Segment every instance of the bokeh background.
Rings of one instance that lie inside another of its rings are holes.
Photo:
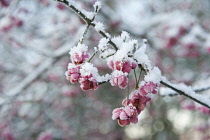
[[[160,94],[156,95],[146,108],[139,116],[139,122],[138,124],[121,127],[111,117],[113,108],[121,107],[121,102],[125,97],[127,90],[122,90],[117,87],[113,87],[109,84],[104,84],[96,91],[89,91],[85,92],[81,90],[78,84],[72,84],[66,80],[65,73],[68,63],[70,62],[69,55],[70,48],[77,44],[79,39],[84,31],[86,26],[84,22],[68,8],[62,4],[52,0],[0,0],[0,119],[0,140],[210,140],[210,110],[199,105],[190,100],[178,95],[174,96],[162,96],[169,91],[163,87],[160,88]],[[153,65],[158,66],[161,70],[163,75],[175,83],[182,82],[195,88],[193,89],[210,87],[210,0],[205,0],[101,0],[102,7],[95,20],[105,23],[106,31],[113,36],[117,36],[123,31],[129,32],[132,37],[139,40],[140,45],[143,38],[147,38],[149,43],[147,48],[147,52]],[[90,48],[90,53],[94,51],[93,47],[97,46],[101,37],[94,29],[90,28],[84,41]],[[100,74],[111,72],[104,60],[100,59],[96,56],[93,61],[94,65],[98,67]],[[80,0],[78,1],[85,10],[93,11],[93,5],[96,0]],[[210,95],[210,90],[205,90],[202,94]],[[134,81],[130,80],[130,89],[134,85]]]

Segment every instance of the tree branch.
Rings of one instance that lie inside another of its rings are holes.
[[[181,95],[183,95],[197,102],[198,103],[207,107],[210,108],[210,99],[205,96],[197,94],[195,94],[195,92],[190,88],[192,90],[191,93],[186,93],[188,92],[184,91],[177,86],[178,85],[172,84],[166,80],[167,81],[162,81],[164,80],[160,81],[160,83],[164,85],[169,88],[170,88],[175,91]],[[90,26],[94,27],[96,26],[92,21],[91,23],[91,19],[88,19],[85,15],[84,13],[83,13],[78,9],[66,0],[55,0],[57,1],[65,4],[66,5],[73,11],[83,19],[86,23],[92,25]],[[106,35],[108,34],[100,30],[97,32],[102,36],[106,38],[111,38]],[[115,43],[110,40],[109,43],[110,44],[116,49],[114,50],[118,50],[118,49]],[[141,69],[143,70],[147,73],[149,71],[145,69],[140,65],[139,64],[139,68],[143,68]],[[101,83],[99,84],[101,84],[105,83],[103,82]]]

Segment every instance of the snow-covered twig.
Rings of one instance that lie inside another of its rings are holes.
[[[168,91],[164,92],[160,92],[160,95],[164,97],[167,96],[172,96],[170,97],[175,96],[180,95],[178,93],[169,91],[167,92]],[[205,91],[210,89],[210,86],[206,87],[205,87],[194,89],[194,92],[198,93],[201,92]],[[168,88],[167,87],[167,89],[168,89]]]
[[[210,108],[210,99],[203,95],[196,94],[195,91],[191,90],[193,89],[184,85],[185,84],[179,85],[173,84],[168,81],[164,78],[160,81],[160,83],[173,90],[181,95],[183,95],[197,102],[198,103],[207,107]],[[81,9],[78,9],[78,6],[75,6],[75,2],[70,0],[55,0],[65,4],[85,21],[87,24],[93,26],[91,27],[95,27],[94,29],[102,36],[106,38],[110,38],[109,34],[104,31],[104,26],[102,29],[101,25],[102,27],[101,23],[99,27],[99,24],[96,22],[92,22],[92,20],[85,15],[86,14],[82,12],[85,10]],[[117,45],[113,42],[110,39],[108,43],[114,47],[116,51],[117,49],[118,51]],[[146,72],[146,73],[150,71],[146,69],[144,69],[140,64],[139,67],[140,68]],[[102,83],[104,83],[103,81]]]
[[[164,77],[160,83],[177,92],[178,94],[183,95],[189,98],[202,105],[206,107],[210,108],[210,97],[208,96],[203,95],[199,94],[196,94],[195,91],[192,90],[192,88],[183,84],[174,84],[170,83],[167,79],[166,81],[166,77],[165,79]]]
[[[91,27],[95,27],[96,25],[96,23],[93,23],[91,18],[90,20],[84,13],[83,13],[81,9],[77,9],[72,2],[71,2],[67,0],[55,0],[57,1],[65,4],[66,5],[73,11],[83,19],[87,24],[93,26]],[[98,33],[102,36],[106,38],[109,38],[109,36],[106,32],[101,30],[97,30]],[[115,44],[116,43],[114,43],[110,40],[109,39],[109,44],[111,44],[117,51],[117,48]]]

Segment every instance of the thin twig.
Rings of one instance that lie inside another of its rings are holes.
[[[164,82],[165,81],[160,81],[160,83],[168,87],[177,92],[181,95],[183,95],[207,107],[210,108],[210,105],[208,105],[208,104],[201,101],[191,96],[184,92],[179,89],[176,88],[172,85],[170,85]],[[87,18],[84,14],[73,6],[68,4],[70,3],[66,0],[56,0],[67,5],[71,9],[78,15],[88,24],[89,24],[93,27],[95,27],[95,24],[91,22],[91,20]],[[100,30],[100,31],[97,32],[102,36],[106,38],[109,38],[106,33]],[[109,44],[110,44],[116,49],[114,50],[118,50],[118,49],[115,43],[113,43],[110,39]],[[145,71],[146,73],[149,72],[146,68],[145,70],[139,63],[138,67]],[[210,100],[209,99],[209,104],[210,104]],[[105,82],[100,82],[103,83]]]

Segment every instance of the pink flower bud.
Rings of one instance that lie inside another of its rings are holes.
[[[130,121],[128,120],[122,120],[118,119],[118,124],[121,126],[129,125],[130,123]]]
[[[133,69],[135,69],[137,67],[137,63],[136,62],[132,62],[131,67]]]
[[[112,119],[115,120],[118,118],[119,118],[120,114],[123,109],[119,108],[117,108],[113,110],[112,115]]]
[[[79,78],[80,78],[80,72],[79,71],[80,67],[73,66],[73,65],[72,63],[70,68],[69,66],[68,72],[67,70],[65,73],[67,80],[68,80],[72,83],[77,83]]]
[[[91,76],[85,76],[80,78],[79,79],[79,83],[81,84],[80,88],[81,86],[82,90],[95,90],[99,88],[97,87],[99,87],[97,82],[96,79],[95,79]]]
[[[75,63],[73,64],[78,65],[84,63],[87,59],[88,57],[89,59],[89,55],[84,52],[80,53],[82,54],[74,53],[75,54],[71,55],[71,59],[72,63]]]
[[[128,82],[128,80],[127,76],[123,75],[118,75],[120,76],[114,77],[114,78],[110,80],[111,85],[114,86],[118,85],[121,89],[123,89],[127,86]]]
[[[132,70],[131,65],[129,61],[118,61],[116,62],[115,63],[115,70],[117,70],[121,71],[125,73],[125,72],[130,73],[131,70],[131,68]]]
[[[132,94],[131,99],[128,99],[128,104],[125,98],[122,102],[122,103],[124,106],[128,106],[126,105],[131,104],[135,107],[136,107],[137,111],[137,112],[139,115],[141,111],[144,110],[145,106],[146,108],[146,103],[151,100],[151,98],[144,96],[143,96],[138,93],[140,92],[136,90],[135,92],[134,90],[133,96]]]
[[[143,95],[143,96],[148,94],[149,93],[156,94],[158,91],[158,84],[154,84],[153,82],[147,82],[142,86],[140,88],[140,94]]]
[[[112,118],[113,120],[118,119],[118,124],[122,126],[129,125],[131,123],[137,123],[138,121],[138,116],[137,112],[136,107],[135,107],[131,105],[130,105],[128,106],[127,106],[123,108],[118,108],[114,110],[113,110],[112,114]]]

